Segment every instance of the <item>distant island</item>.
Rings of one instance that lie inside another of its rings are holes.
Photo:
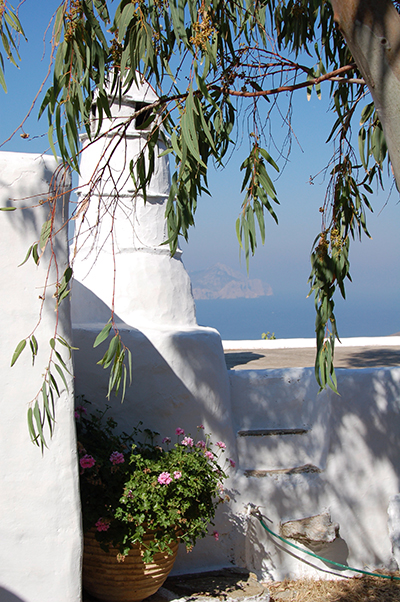
[[[222,264],[218,263],[207,269],[190,273],[194,298],[203,300],[220,299],[255,298],[265,296],[269,296],[273,294],[271,286],[263,282],[259,279],[250,279],[241,273],[230,268]]]

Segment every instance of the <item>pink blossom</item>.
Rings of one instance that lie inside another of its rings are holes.
[[[169,437],[165,437],[162,439],[162,443],[167,443],[167,444],[171,443],[171,438]]]
[[[180,428],[179,426],[176,430],[176,434],[179,436],[180,435],[184,435],[184,429]]]
[[[80,419],[83,413],[85,416],[87,413],[87,409],[82,406],[77,406],[75,409],[74,413],[75,419]]]
[[[204,428],[205,428],[203,424],[201,424],[197,426],[197,429],[200,430],[204,430]]]
[[[219,539],[219,535],[218,531],[213,531],[213,535],[215,540],[218,541]]]
[[[166,472],[162,472],[158,477],[158,479],[157,479],[160,484],[167,485],[172,482],[172,479],[170,473]]]
[[[232,459],[228,459],[228,463],[229,462],[231,467],[234,468],[235,468],[236,464],[236,462]]]
[[[95,465],[95,461],[93,457],[91,455],[87,454],[80,459],[80,466],[84,469],[93,467]]]
[[[188,447],[193,447],[194,442],[192,438],[186,436],[182,441],[182,445],[184,445]]]
[[[201,440],[200,440],[196,443],[196,447],[203,449],[205,449],[206,445],[205,441]]]
[[[100,519],[96,522],[95,526],[98,532],[99,531],[106,531],[108,530],[110,526],[108,522],[107,522],[102,518],[98,518]]]
[[[178,479],[182,477],[182,473],[179,471],[175,471],[174,474],[174,479]]]
[[[214,457],[214,456],[213,452],[209,451],[205,451],[205,456],[210,459],[213,459]]]
[[[226,449],[226,444],[221,441],[217,441],[215,445],[221,449]]]
[[[125,459],[124,460],[124,456],[122,453],[115,451],[110,455],[109,461],[114,465],[124,463]]]

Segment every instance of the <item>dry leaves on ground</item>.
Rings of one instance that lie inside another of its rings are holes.
[[[337,580],[313,580],[307,579],[291,581],[287,580],[267,585],[270,592],[270,602],[400,602],[400,580],[395,580],[366,576]],[[399,577],[398,572],[395,577]]]

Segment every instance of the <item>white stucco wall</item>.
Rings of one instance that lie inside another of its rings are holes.
[[[57,165],[52,157],[37,155],[1,152],[0,157],[0,206],[26,207],[23,211],[0,212],[1,230],[0,270],[2,283],[0,305],[0,370],[2,386],[0,432],[0,601],[15,602],[79,602],[81,595],[80,567],[81,555],[80,511],[75,433],[73,419],[73,378],[68,376],[69,394],[60,382],[61,396],[56,402],[56,424],[53,439],[48,441],[49,449],[42,454],[39,448],[31,443],[27,425],[27,411],[29,404],[41,388],[43,372],[48,362],[50,338],[54,336],[56,314],[54,310],[53,288],[55,280],[54,262],[49,275],[49,286],[39,328],[35,333],[39,346],[39,352],[33,368],[28,345],[13,368],[9,366],[16,344],[31,333],[38,321],[49,255],[47,252],[37,268],[32,259],[20,267],[30,245],[39,239],[41,227],[49,212],[49,206],[46,202],[50,183]],[[67,264],[68,253],[66,232],[64,228],[57,237],[55,245],[59,270],[62,274]],[[66,340],[71,340],[69,301],[63,303],[60,313],[59,332]],[[62,225],[66,212],[67,195],[58,200],[56,223]],[[72,364],[65,358],[71,369]]]
[[[246,566],[262,579],[306,576],[332,577],[332,566],[290,550],[290,554],[266,534],[256,519],[247,519],[245,509],[248,502],[260,507],[273,531],[279,532],[280,524],[328,512],[339,528],[339,537],[332,543],[320,545],[315,551],[326,558],[361,569],[393,568],[395,564],[387,525],[387,506],[400,489],[400,368],[337,370],[340,397],[327,390],[319,395],[312,368],[227,371],[220,336],[214,329],[197,327],[191,316],[175,323],[171,305],[153,321],[153,310],[164,303],[155,297],[165,284],[160,262],[158,276],[152,275],[150,289],[154,298],[142,320],[139,313],[123,313],[134,318],[132,324],[117,315],[117,325],[133,357],[133,382],[122,405],[117,397],[106,400],[108,374],[97,364],[106,346],[93,349],[93,340],[110,316],[110,305],[77,279],[72,296],[74,311],[73,341],[79,349],[74,358],[75,390],[93,403],[93,409],[111,403],[110,412],[125,431],[138,423],[172,437],[178,425],[193,434],[201,422],[215,439],[227,443],[227,455],[238,463],[226,486],[230,500],[219,509],[215,526],[221,535],[218,543],[212,536],[200,541],[191,555],[181,548],[173,573],[186,573],[233,565]],[[48,214],[47,191],[56,163],[53,158],[0,152],[0,205],[27,207],[23,212],[2,212],[1,275],[8,294],[2,294],[0,362],[3,389],[0,431],[0,507],[3,513],[0,522],[0,602],[79,602],[81,543],[76,444],[73,425],[73,382],[69,379],[70,394],[63,390],[57,405],[57,422],[54,436],[44,454],[30,443],[26,423],[26,409],[41,385],[41,375],[46,364],[49,339],[54,335],[55,319],[53,300],[48,294],[37,336],[40,352],[33,368],[27,349],[12,369],[9,361],[17,343],[32,332],[37,320],[46,269],[45,256],[37,268],[30,262],[18,268],[29,246],[39,238],[40,229]],[[68,265],[66,231],[60,232],[56,246],[60,272]],[[64,302],[60,318],[60,334],[70,340],[69,306]],[[149,272],[144,271],[135,294],[146,298]],[[189,294],[186,285],[177,288],[174,300]],[[304,341],[280,342],[286,346],[305,347]],[[58,220],[61,225],[65,206],[60,198]],[[107,260],[100,259],[98,279]],[[131,298],[129,286],[125,286],[127,303]],[[279,345],[278,341],[265,341],[265,346]],[[376,343],[396,342],[391,338]]]
[[[228,449],[226,456],[235,458],[235,444],[230,406],[229,382],[219,334],[214,329],[197,327],[187,328],[143,329],[139,330],[123,325],[121,332],[124,343],[132,351],[133,385],[126,390],[126,396],[123,403],[113,395],[107,401],[108,374],[97,362],[105,351],[100,347],[93,349],[93,343],[100,327],[74,324],[74,345],[80,349],[74,354],[76,383],[76,393],[83,396],[92,403],[91,409],[104,408],[106,403],[110,405],[109,415],[116,419],[120,429],[128,432],[142,420],[143,428],[149,428],[160,433],[161,437],[169,436],[174,440],[176,427],[184,428],[186,433],[197,437],[197,425],[204,424],[206,433],[212,433],[214,443],[219,440],[225,441]],[[209,537],[201,541],[189,555],[181,545],[173,572],[187,573],[227,566],[230,562],[229,555],[213,540],[211,527]]]
[[[113,121],[104,120],[101,131],[106,135],[82,153],[79,203],[84,206],[93,172],[97,164],[104,165],[104,157],[112,157],[105,176],[94,189],[86,212],[82,212],[76,221],[77,231],[73,247],[79,251],[74,260],[75,279],[72,294],[72,312],[74,343],[79,349],[74,356],[77,395],[84,395],[94,408],[111,404],[110,414],[117,420],[120,429],[129,431],[142,420],[143,426],[173,438],[177,427],[184,428],[186,433],[197,434],[197,425],[204,424],[207,433],[212,433],[214,441],[224,440],[232,457],[235,453],[235,442],[231,421],[229,383],[220,336],[214,329],[197,326],[190,279],[181,260],[180,250],[171,258],[168,245],[163,245],[168,237],[165,213],[170,184],[168,157],[158,156],[166,147],[159,139],[154,175],[148,188],[146,204],[141,193],[136,195],[128,164],[146,144],[146,132],[136,130],[132,121],[119,147],[114,149],[115,142],[107,132],[110,127],[115,128],[123,116],[133,115],[136,101],[153,101],[156,97],[147,84],[138,88],[133,87],[120,106],[117,101],[112,107]],[[106,351],[106,343],[93,350],[95,337],[111,316],[113,299],[116,324],[124,343],[132,352],[133,384],[127,391],[123,404],[113,396],[107,401],[108,373],[96,364]],[[173,570],[183,572],[226,566],[229,561],[211,535],[190,554],[181,549]],[[114,205],[116,197],[115,183],[118,183],[118,206]],[[96,226],[100,215],[101,219],[100,230]]]
[[[74,277],[82,286],[75,294],[74,321],[82,323],[83,317],[80,312],[90,301],[88,291],[93,293],[110,308],[114,303],[114,310],[119,319],[136,328],[149,328],[171,326],[176,328],[196,325],[195,309],[190,280],[182,262],[180,249],[171,257],[167,242],[168,236],[165,212],[170,186],[169,161],[167,156],[158,156],[167,148],[160,136],[155,149],[155,171],[146,191],[146,203],[141,191],[137,192],[130,174],[130,161],[134,164],[141,150],[146,147],[148,131],[136,129],[134,120],[123,131],[123,137],[115,134],[122,121],[135,113],[136,101],[150,103],[158,98],[148,83],[138,87],[134,85],[120,103],[116,98],[111,107],[112,119],[104,118],[101,129],[102,137],[87,146],[88,140],[86,135],[82,136],[83,149],[80,167],[81,172],[78,190],[78,216],[76,220],[76,233],[71,255],[74,260]]]
[[[259,506],[268,526],[278,534],[281,523],[313,516],[328,511],[340,529],[336,542],[321,545],[313,551],[324,557],[355,568],[370,570],[395,567],[388,529],[388,508],[391,497],[400,491],[400,367],[375,369],[337,370],[339,396],[327,390],[319,395],[312,368],[230,372],[232,412],[239,462],[231,487],[238,492],[230,508],[232,524],[239,529],[226,530],[221,538],[222,546],[234,548],[233,561],[258,573],[261,578],[282,579],[286,577],[331,577],[338,569],[286,547],[266,533],[256,519],[244,519],[244,506],[249,502]],[[243,436],[243,431],[277,429],[275,433],[263,436]],[[303,434],[290,433],[291,429],[303,429]]]

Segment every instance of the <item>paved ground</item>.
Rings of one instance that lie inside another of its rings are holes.
[[[259,583],[254,575],[245,569],[231,568],[205,573],[172,577],[168,577],[163,587],[155,594],[146,599],[146,602],[227,602],[270,602],[269,590]],[[95,598],[84,593],[83,602],[98,602]]]
[[[228,368],[237,370],[264,369],[299,367],[313,367],[315,360],[315,348],[287,348],[285,349],[271,349],[231,350],[225,351],[225,359]],[[400,346],[365,346],[343,347],[336,346],[335,351],[335,358],[334,363],[336,368],[363,368],[389,366],[400,366]]]

